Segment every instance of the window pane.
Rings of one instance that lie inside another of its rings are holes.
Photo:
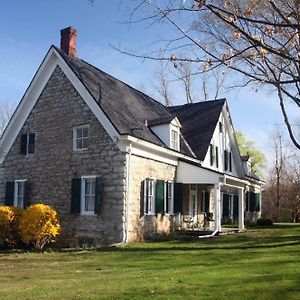
[[[88,137],[89,129],[88,127],[84,127],[83,129],[82,127],[82,137]]]
[[[82,149],[89,147],[88,146],[88,139],[87,138],[83,138],[82,141]]]
[[[82,140],[81,139],[77,139],[76,142],[76,149],[82,149]]]

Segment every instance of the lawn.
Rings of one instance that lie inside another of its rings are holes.
[[[134,244],[126,247],[95,250],[69,250],[40,253],[0,253],[0,299],[7,299],[300,299],[300,225],[278,225],[268,228],[253,228],[244,233],[188,242],[179,241],[153,242]]]

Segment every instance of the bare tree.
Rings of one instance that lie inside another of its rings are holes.
[[[159,63],[159,70],[155,72],[154,76],[155,80],[153,84],[154,89],[156,90],[162,99],[165,105],[168,107],[172,105],[172,96],[170,92],[170,80],[168,77],[168,70],[167,72],[166,67],[163,63]]]
[[[274,151],[274,161],[269,173],[268,183],[266,189],[268,192],[267,202],[269,207],[267,209],[271,214],[273,220],[278,221],[280,220],[280,213],[284,207],[292,211],[296,211],[291,207],[296,203],[297,197],[297,191],[298,173],[300,174],[300,168],[299,157],[291,150],[291,146],[285,140],[282,131],[275,127],[273,138],[274,142],[272,148]]]
[[[0,137],[1,137],[11,117],[13,113],[14,109],[14,108],[10,101],[9,103],[8,101],[4,103],[0,103]]]
[[[182,62],[189,62],[199,66],[198,72],[209,71],[216,69],[230,69],[241,75],[239,85],[244,86],[252,83],[256,85],[266,86],[277,92],[280,107],[291,141],[300,150],[300,144],[294,132],[294,127],[290,123],[286,104],[289,100],[293,104],[295,109],[299,110],[300,104],[300,1],[296,0],[201,0],[193,1],[171,0],[137,0],[137,6],[131,16],[130,23],[142,22],[149,22],[150,24],[169,25],[177,30],[175,34],[170,34],[158,43],[158,47],[164,49],[164,57],[156,56],[154,52],[137,54],[132,51],[120,51],[130,55],[149,59]]]
[[[175,63],[170,65],[160,61],[158,71],[155,71],[154,76],[155,79],[153,85],[154,88],[162,99],[166,106],[171,106],[174,101],[174,90],[182,90],[182,94],[185,98],[185,103],[191,103],[210,100],[217,99],[220,93],[227,89],[226,82],[227,75],[225,72],[219,73],[213,70],[209,73],[204,72],[200,74],[193,69],[193,65],[189,62],[181,62],[178,64]]]

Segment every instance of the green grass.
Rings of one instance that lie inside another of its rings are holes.
[[[135,244],[122,248],[117,248],[94,250],[68,250],[57,252],[35,253],[0,253],[0,299],[7,299],[300,299],[300,225],[277,225],[269,228],[253,228],[245,233],[200,240],[191,242],[173,241]]]

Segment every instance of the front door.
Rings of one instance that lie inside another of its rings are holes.
[[[189,210],[189,214],[191,219],[191,223],[192,227],[195,227],[197,224],[198,219],[197,208],[198,201],[197,200],[197,185],[193,184],[191,184],[190,189],[190,193]]]

